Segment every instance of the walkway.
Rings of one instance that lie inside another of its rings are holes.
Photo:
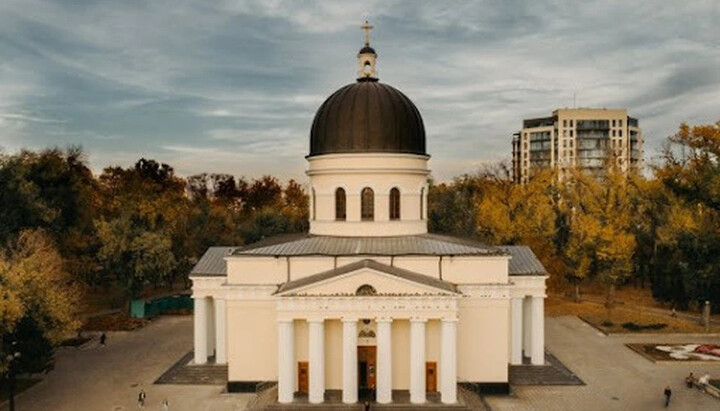
[[[719,338],[694,338],[658,335],[633,337],[607,337],[575,317],[546,318],[546,346],[554,355],[587,385],[581,386],[514,386],[514,397],[486,397],[487,401],[493,410],[581,410],[585,411],[604,410],[664,410],[662,393],[666,385],[670,385],[673,392],[670,410],[720,410],[720,401],[696,390],[689,390],[684,387],[684,377],[692,370],[696,375],[708,372],[712,375],[720,375],[720,364],[654,364],[623,345],[629,342],[654,342],[677,343],[692,341],[717,343]]]

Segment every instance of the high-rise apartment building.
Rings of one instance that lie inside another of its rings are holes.
[[[513,177],[516,182],[527,182],[533,172],[542,168],[557,167],[562,175],[570,168],[576,167],[601,176],[609,161],[616,161],[621,170],[639,169],[642,165],[642,133],[637,119],[627,116],[627,109],[606,109],[574,108],[554,110],[550,117],[527,119],[523,120],[523,129],[513,134]]]

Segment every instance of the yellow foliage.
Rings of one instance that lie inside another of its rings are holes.
[[[74,331],[79,325],[74,311],[79,295],[79,289],[70,285],[70,277],[63,269],[63,261],[50,240],[41,230],[26,230],[21,233],[15,245],[0,255],[0,322],[0,331],[4,334],[12,332],[21,318],[25,316],[32,316],[50,341],[57,342],[70,332]]]

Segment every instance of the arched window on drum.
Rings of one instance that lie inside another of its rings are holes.
[[[367,187],[362,190],[361,195],[361,221],[374,221],[374,193],[372,189]]]
[[[389,220],[400,220],[400,193],[399,189],[395,187],[390,190],[389,201]]]
[[[335,215],[336,213],[335,219],[338,221],[346,221],[346,194],[344,188],[337,188],[335,194]]]

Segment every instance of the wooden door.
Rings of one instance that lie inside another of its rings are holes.
[[[302,393],[309,393],[309,362],[298,362],[298,391]]]
[[[426,392],[433,392],[437,391],[437,362],[426,362]]]
[[[376,385],[376,346],[358,346],[358,377],[359,387],[362,389],[374,389]]]

